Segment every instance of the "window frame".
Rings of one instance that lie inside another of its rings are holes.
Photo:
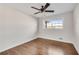
[[[50,19],[50,20],[45,21],[45,27],[46,29],[58,29],[58,30],[62,30],[64,28],[64,18],[54,18],[54,19]],[[52,22],[57,21],[57,20],[60,20],[60,23],[57,23],[57,24],[61,24],[60,27],[59,26],[55,26],[55,27],[53,25],[57,25],[55,23],[54,24]],[[47,27],[47,24],[49,22],[53,24],[51,28],[49,28]],[[59,28],[56,28],[56,27],[59,27]],[[61,28],[61,26],[63,27]],[[51,22],[51,21],[53,21]]]

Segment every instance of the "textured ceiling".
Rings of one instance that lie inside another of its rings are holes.
[[[14,8],[22,12],[35,17],[39,17],[39,18],[48,16],[60,14],[65,13],[71,11],[75,8],[76,4],[74,3],[51,3],[51,5],[46,9],[51,10],[55,10],[55,12],[53,13],[47,13],[49,12],[45,13],[45,12],[34,15],[35,12],[38,12],[38,10],[32,9],[31,6],[34,6],[38,8],[41,8],[41,5],[45,5],[45,3],[12,3],[8,4],[0,4],[1,5],[8,6],[12,8]]]

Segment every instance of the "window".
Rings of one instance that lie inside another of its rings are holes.
[[[63,29],[63,19],[51,19],[53,20],[45,21],[46,28],[49,29]]]

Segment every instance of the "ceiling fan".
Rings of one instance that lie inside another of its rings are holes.
[[[37,8],[32,6],[31,8],[38,10],[40,12],[33,13],[36,14],[46,12],[51,12],[51,13],[55,11],[53,10],[46,10],[50,5],[50,3],[46,3],[44,7],[42,4],[41,8]]]

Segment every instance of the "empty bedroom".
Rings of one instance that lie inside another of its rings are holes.
[[[77,3],[0,3],[0,55],[78,55],[79,53],[79,25],[78,27],[79,23],[79,4]]]

